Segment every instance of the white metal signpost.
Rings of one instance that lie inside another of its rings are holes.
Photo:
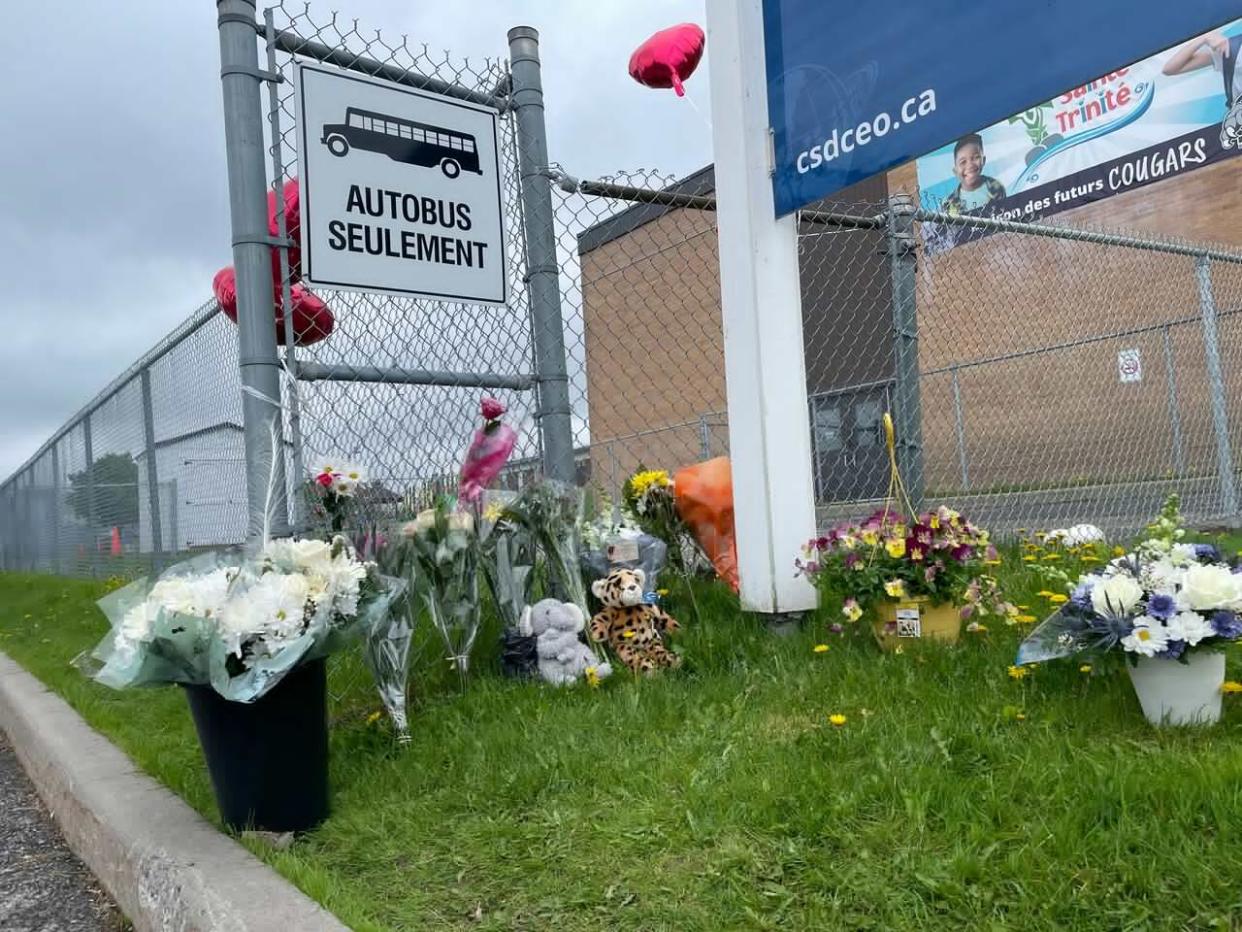
[[[709,0],[707,7],[712,100],[726,378],[741,603],[746,610],[777,614],[802,612],[816,607],[816,592],[805,578],[795,578],[792,564],[804,544],[815,535],[816,523],[802,321],[796,220],[791,216],[775,219],[768,108],[764,66],[762,0]]]
[[[490,108],[319,65],[298,64],[295,75],[301,182],[301,242],[304,277],[310,284],[336,289],[373,291],[453,301],[502,304],[506,301],[505,251],[497,135],[497,112]]]

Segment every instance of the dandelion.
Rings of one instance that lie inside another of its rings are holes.
[[[1036,562],[1036,557],[1030,554],[1028,554],[1023,556],[1023,561],[1030,563]]]
[[[985,560],[984,564],[988,566],[998,566],[1002,565],[1002,561],[999,558],[994,560]]]
[[[829,716],[829,722],[836,727],[841,727],[845,725],[847,721],[847,716],[837,713]]]
[[[1118,545],[1113,547],[1112,552],[1114,557],[1120,557],[1125,556],[1126,552],[1124,548]]]
[[[1023,624],[1028,624],[1033,623],[1037,620],[1036,616],[1028,614],[1019,614],[1014,617],[1014,621]]]
[[[1093,667],[1089,664],[1084,664],[1079,667],[1079,672],[1083,674],[1091,674]]]
[[[1068,595],[1061,593],[1057,593],[1048,597],[1048,600],[1054,604],[1062,604],[1068,601]]]
[[[813,652],[818,653],[825,653],[830,650],[830,646],[827,644],[821,644],[814,645]]]
[[[1026,720],[1026,714],[1020,711],[1014,714],[1015,720],[1021,722]]]
[[[598,688],[600,684],[600,678],[598,672],[597,667],[593,666],[589,666],[584,671],[586,684],[591,688]]]
[[[1020,680],[1030,675],[1030,671],[1029,667],[1012,665],[1008,667],[1008,676],[1015,680]]]
[[[668,588],[660,588],[656,590],[657,596],[663,598],[668,596],[669,592]]]
[[[1061,560],[1062,558],[1061,554],[1057,553],[1047,553],[1042,557],[1043,561],[1048,562],[1053,562]]]
[[[1227,681],[1222,684],[1221,691],[1226,694],[1231,694],[1242,693],[1242,683],[1235,681]]]
[[[382,711],[376,710],[367,716],[366,723],[368,726],[376,723],[383,715]]]

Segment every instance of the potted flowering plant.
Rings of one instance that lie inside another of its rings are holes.
[[[209,553],[168,569],[156,580],[143,579],[109,594],[98,603],[113,626],[95,650],[79,656],[74,663],[96,681],[113,688],[175,683],[184,686],[225,825],[237,829],[253,827],[275,832],[312,829],[328,812],[326,676],[324,658],[351,636],[381,624],[402,584],[380,576],[373,564],[360,561],[348,541],[339,536],[332,540],[278,539],[268,541],[249,559]]]
[[[904,638],[925,638],[956,642],[963,617],[1010,616],[1017,610],[1004,600],[993,578],[986,574],[987,564],[999,562],[985,530],[976,527],[957,512],[944,506],[911,519],[886,508],[859,524],[842,525],[805,546],[802,557],[795,561],[796,572],[807,577],[825,597],[845,595],[842,612],[850,623],[869,616],[882,647],[894,650]]]
[[[1219,720],[1226,663],[1220,646],[1242,638],[1242,577],[1224,562],[1213,545],[1186,543],[1176,496],[1169,497],[1158,521],[1149,527],[1150,536],[1137,547],[1071,584],[1067,600],[1020,645],[1016,663],[1022,665],[1083,653],[1123,656],[1128,662],[1129,673],[1145,716],[1154,724],[1209,724]]]

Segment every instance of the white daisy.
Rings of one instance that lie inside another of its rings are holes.
[[[1166,650],[1168,639],[1168,635],[1163,625],[1156,619],[1141,615],[1136,621],[1134,628],[1131,634],[1122,639],[1121,644],[1126,651],[1140,654],[1147,657],[1152,657]]]

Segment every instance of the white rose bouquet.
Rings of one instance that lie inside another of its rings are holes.
[[[344,643],[345,637],[380,623],[403,588],[401,581],[380,577],[374,565],[359,560],[351,545],[339,535],[330,542],[306,539],[277,539],[268,542],[252,560],[211,553],[172,567],[155,580],[142,579],[107,596],[98,603],[113,627],[96,649],[77,658],[76,664],[100,683],[115,688],[166,683],[209,685],[229,701],[252,702],[264,695],[298,664],[324,656]]]

